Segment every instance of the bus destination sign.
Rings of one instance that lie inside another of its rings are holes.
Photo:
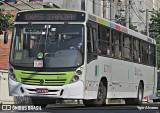
[[[14,20],[18,22],[19,21],[23,22],[21,21],[25,22],[23,21],[44,21],[42,22],[46,21],[48,22],[49,21],[79,21],[81,22],[85,20],[85,14],[83,12],[67,11],[60,11],[46,10],[40,11],[42,10],[36,10],[38,11],[34,11],[22,12],[18,13],[16,19]]]

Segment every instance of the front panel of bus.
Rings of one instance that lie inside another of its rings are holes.
[[[83,67],[84,63],[84,33],[85,29],[84,28],[85,14],[82,12],[50,10],[39,10],[35,11],[22,12],[18,13],[15,21],[15,25],[13,33],[12,40],[9,63],[9,91],[11,96],[40,96],[44,97],[67,98],[83,98],[83,83],[81,79],[84,69]]]

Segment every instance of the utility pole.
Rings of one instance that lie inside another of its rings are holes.
[[[130,5],[132,5],[132,1],[130,0],[129,0],[128,11],[128,17],[129,15],[128,20],[128,28],[130,28],[131,20],[130,14],[131,16],[130,11],[132,6]]]
[[[85,0],[81,0],[81,10],[85,11],[85,6],[86,2],[85,4],[86,1]]]
[[[106,14],[107,2],[106,0],[103,0],[103,18],[106,18]],[[111,1],[112,0],[110,0],[110,1]]]
[[[128,0],[125,0],[125,14],[126,26],[127,27],[129,28],[129,21],[128,10],[129,12],[128,4],[129,4]]]
[[[110,22],[112,19],[111,17],[112,13],[112,0],[110,0]]]
[[[149,36],[149,11],[150,10],[146,9],[146,35]]]

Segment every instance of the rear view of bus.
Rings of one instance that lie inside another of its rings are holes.
[[[52,98],[83,99],[83,82],[80,80],[82,76],[84,70],[83,66],[84,58],[84,29],[85,13],[81,12],[68,11],[58,10],[35,10],[33,11],[19,12],[16,17],[15,22],[15,26],[13,31],[11,48],[9,62],[9,92],[10,96],[30,96],[32,100],[35,104],[39,104],[38,100],[42,99],[46,100],[46,96],[49,101],[51,97]],[[41,97],[43,98],[36,98]]]

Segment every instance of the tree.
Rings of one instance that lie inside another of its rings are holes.
[[[150,36],[154,38],[156,38],[160,33],[160,12],[156,11],[153,11],[151,15],[150,22],[151,20],[151,24],[149,24],[149,28]]]
[[[151,25],[150,23],[149,26],[150,36],[154,38],[156,40],[157,46],[156,44],[157,48],[157,65],[159,69],[160,67],[160,12],[156,11],[158,12],[153,11],[155,12],[152,12],[150,20],[151,21]]]
[[[0,8],[0,35],[4,33],[1,31],[5,31],[11,29],[12,25],[13,27],[13,21],[12,23],[11,18],[14,16],[10,13],[12,12],[7,12],[5,15],[4,10],[5,9]]]

